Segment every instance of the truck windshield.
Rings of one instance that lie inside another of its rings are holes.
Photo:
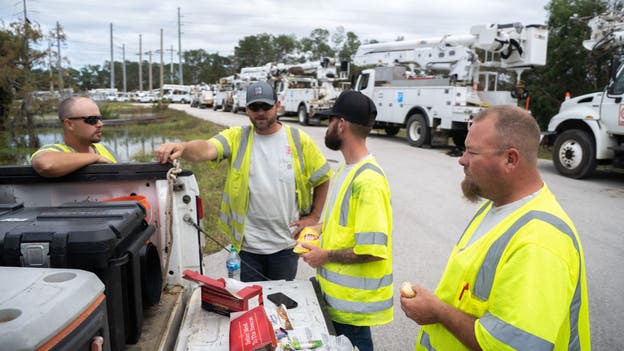
[[[622,65],[610,86],[608,91],[610,95],[611,94],[616,95],[620,95],[624,94],[624,65]]]

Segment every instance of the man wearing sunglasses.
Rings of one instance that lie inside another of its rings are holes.
[[[88,97],[70,97],[59,103],[58,114],[64,130],[64,143],[51,144],[45,145],[32,154],[30,159],[34,170],[44,177],[57,177],[66,175],[89,164],[98,163],[117,163],[118,158],[112,150],[100,142],[103,128],[103,123],[100,111],[96,103]]]
[[[244,263],[241,267],[241,281],[283,280],[294,280],[297,271],[298,255],[292,251],[296,238],[303,227],[318,223],[328,188],[328,181],[333,172],[319,148],[304,131],[277,122],[277,114],[280,104],[272,87],[267,82],[258,82],[248,86],[246,111],[252,125],[227,129],[210,139],[178,143],[167,143],[160,146],[155,153],[162,164],[180,157],[190,161],[208,161],[213,167],[223,160],[227,160],[229,169],[220,210],[219,229],[230,237],[231,242],[237,248]]]

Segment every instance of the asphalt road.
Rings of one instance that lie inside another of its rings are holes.
[[[385,171],[391,187],[394,222],[393,242],[394,280],[396,287],[404,280],[417,283],[434,290],[444,268],[449,254],[477,207],[462,198],[459,186],[463,173],[456,157],[446,156],[447,148],[416,148],[408,146],[403,138],[386,136],[382,133],[369,136],[367,145]],[[550,160],[540,160],[538,167],[544,180],[555,194],[576,225],[585,254],[590,304],[592,346],[594,350],[624,350],[624,276],[617,267],[623,263],[624,251],[624,173],[601,171],[588,180],[576,180],[559,176]],[[391,324],[372,328],[376,350],[413,350],[419,326],[406,318],[399,306],[399,300],[395,296],[395,319]],[[246,115],[196,109],[185,105],[170,105],[174,108],[185,110],[195,116],[228,126],[249,124]],[[343,162],[342,154],[326,149],[323,141],[325,126],[301,127],[315,139],[334,168]],[[225,256],[218,254],[207,259],[215,269],[224,269]],[[301,260],[297,278],[307,279],[315,273]],[[282,120],[298,126],[295,117]]]

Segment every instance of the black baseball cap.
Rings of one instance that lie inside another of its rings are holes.
[[[246,100],[247,98],[246,106],[248,107],[252,104],[258,102],[264,103],[268,104],[272,106],[276,103],[276,96],[274,91],[272,87],[268,83],[264,81],[260,81],[253,84],[248,87],[247,91]]]
[[[358,91],[349,90],[343,92],[339,95],[331,109],[320,111],[316,114],[329,117],[334,116],[342,118],[350,122],[370,127],[374,127],[377,111],[374,103],[370,98]]]

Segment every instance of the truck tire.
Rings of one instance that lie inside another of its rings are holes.
[[[301,125],[306,126],[309,124],[308,113],[307,113],[305,105],[304,106],[303,104],[299,106],[297,114],[298,116],[298,120]]]
[[[394,126],[389,126],[384,128],[385,132],[388,136],[395,136],[400,131],[400,127]]]
[[[407,122],[406,127],[406,137],[407,141],[411,146],[420,147],[430,143],[430,130],[427,124],[426,120],[424,116],[420,114],[415,114],[410,116]]]
[[[231,112],[235,114],[237,114],[239,111],[239,109],[238,105],[234,105],[232,108],[232,111]]]
[[[580,179],[585,178],[593,173],[597,165],[597,161],[595,157],[595,146],[591,138],[588,133],[582,130],[574,129],[570,129],[558,135],[555,141],[552,153],[553,163],[560,174],[571,178]]]

